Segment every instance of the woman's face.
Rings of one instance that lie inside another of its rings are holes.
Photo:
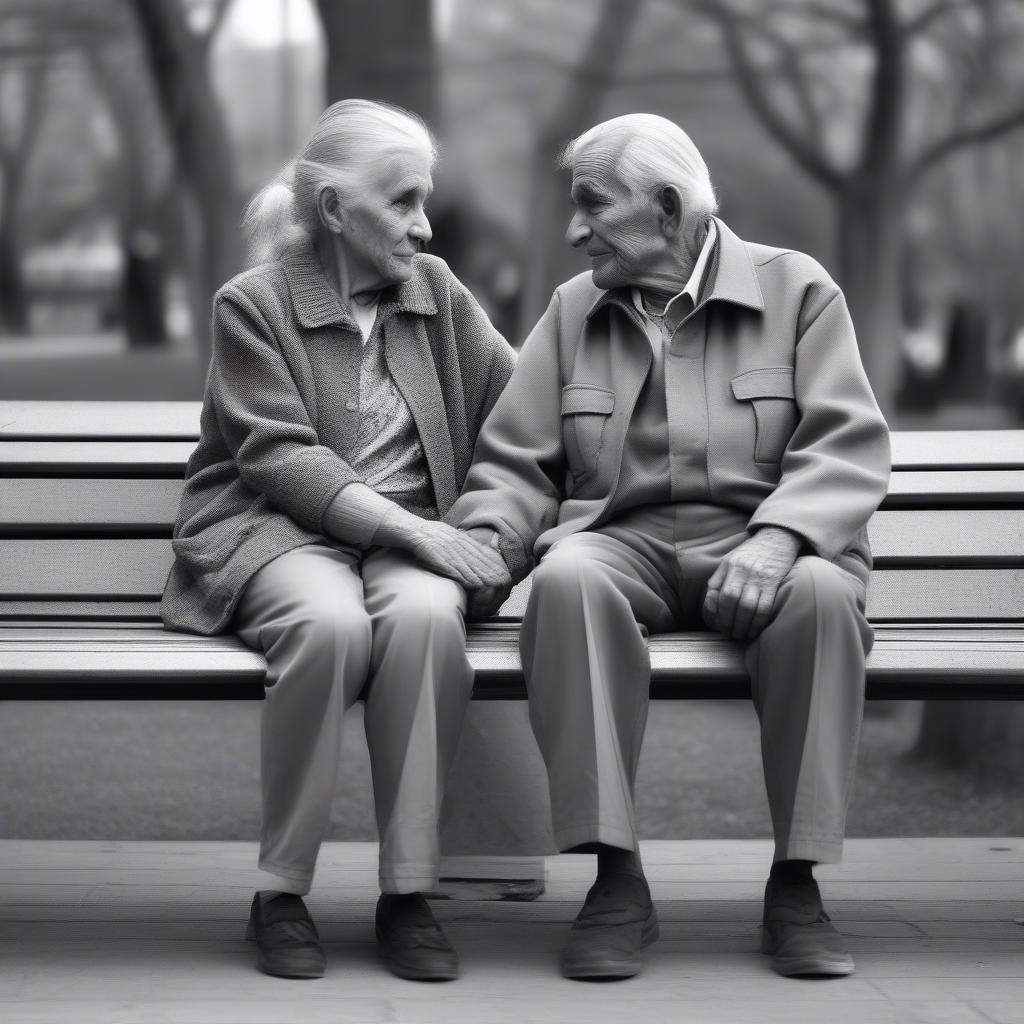
[[[353,291],[377,289],[409,280],[412,273],[412,257],[431,239],[431,229],[425,213],[425,204],[432,190],[429,156],[415,149],[400,149],[384,155],[368,169],[362,189],[341,198],[341,237],[347,256]]]

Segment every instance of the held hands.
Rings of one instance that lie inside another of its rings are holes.
[[[792,568],[802,544],[802,538],[786,529],[778,527],[764,527],[724,557],[708,583],[702,614],[708,626],[735,640],[748,641],[757,637],[768,622],[779,586]]]
[[[481,543],[468,534],[442,522],[420,520],[420,525],[411,539],[408,550],[423,565],[435,572],[453,579],[470,592],[497,590],[509,587],[511,583],[509,571],[503,558],[497,549]]]
[[[480,619],[494,615],[507,599],[512,589],[511,577],[506,568],[504,580],[500,585],[484,587],[468,594],[468,605],[467,614],[470,619]],[[478,527],[467,530],[468,535],[491,550],[498,550],[499,535],[489,527]]]

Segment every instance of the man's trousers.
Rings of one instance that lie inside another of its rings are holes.
[[[319,847],[328,827],[337,774],[343,715],[359,697],[365,698],[365,726],[370,756],[380,845],[380,885],[384,892],[420,892],[436,886],[439,866],[438,822],[445,784],[472,689],[473,674],[465,653],[465,594],[459,585],[419,567],[409,556],[393,550],[375,549],[363,557],[354,551],[318,544],[297,547],[273,560],[255,574],[242,597],[232,625],[245,644],[264,653],[268,663],[266,699],[263,706],[261,759],[263,816],[259,866],[271,876],[266,887],[303,894],[309,891]]]
[[[555,838],[561,851],[594,842],[635,850],[634,785],[649,703],[650,664],[646,634],[703,626],[699,615],[708,580],[724,555],[747,539],[745,515],[698,504],[640,508],[595,531],[573,535],[554,544],[537,567],[520,638],[530,703],[531,720],[548,771]],[[807,555],[799,557],[780,587],[770,621],[744,652],[761,727],[762,758],[775,839],[775,860],[839,861],[863,709],[865,659],[873,637],[865,616],[865,585],[830,561]]]

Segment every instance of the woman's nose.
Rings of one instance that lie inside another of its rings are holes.
[[[591,237],[591,231],[577,212],[572,218],[566,232],[566,241],[573,247],[577,247],[585,243]]]
[[[422,245],[426,245],[432,239],[432,231],[428,220],[425,214],[419,217],[410,228],[410,235]]]

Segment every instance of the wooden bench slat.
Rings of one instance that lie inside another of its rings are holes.
[[[0,601],[27,601],[40,598],[101,600],[121,597],[158,601],[172,561],[170,542],[164,539],[133,539],[116,541],[100,539],[0,539]],[[1021,597],[1024,592],[1024,570],[1020,569],[879,569],[874,572],[869,593],[869,615],[886,620],[923,619],[1018,619],[1023,617]],[[506,613],[521,615],[525,604],[525,587],[505,607]]]
[[[63,475],[75,477],[105,475],[116,473],[123,476],[141,477],[154,476],[183,478],[186,463],[195,447],[194,441],[5,441],[0,434],[0,474],[41,477]]]
[[[1024,569],[958,570],[935,569],[895,569],[874,571],[868,591],[867,613],[872,620],[885,621],[931,620],[936,621],[981,621],[990,620],[1019,621],[1024,619]]]
[[[867,612],[872,621],[1019,621],[1024,620],[1024,569],[876,569],[872,575],[868,593]],[[531,587],[528,578],[517,586],[501,609],[501,615],[522,617]]]
[[[976,510],[955,510],[880,511],[873,516],[868,525],[869,537],[876,567],[912,563],[919,565],[940,564],[950,565],[995,563],[1003,565],[1024,564],[1024,510]]]
[[[907,508],[954,507],[966,504],[979,505],[983,504],[1024,506],[1024,470],[984,470],[936,471],[923,470],[919,471],[893,471],[890,480],[889,492],[881,508]]]
[[[154,628],[148,630],[0,627],[0,697],[21,696],[53,685],[68,695],[118,691],[125,695],[140,696],[171,684],[179,686],[181,696],[197,695],[201,688],[228,684],[250,689],[248,695],[259,698],[266,666],[263,657],[229,636],[207,638],[171,633]],[[877,627],[876,643],[868,662],[868,680],[871,697],[891,697],[898,692],[948,696],[966,693],[977,695],[980,687],[992,696],[1024,695],[1024,629],[991,631],[894,627]],[[652,689],[661,696],[746,696],[750,692],[742,657],[737,646],[711,633],[657,635],[651,639]],[[508,623],[471,627],[467,650],[477,675],[478,698],[523,696],[516,627]],[[987,635],[983,643],[977,637],[979,631]]]
[[[963,557],[998,558],[1011,562],[1024,559],[1024,512],[1004,509],[956,509],[956,504],[979,504],[988,498],[1024,506],[1024,471],[999,474],[899,474],[903,478],[933,477],[932,489],[897,483],[893,499],[904,508],[884,508],[871,520],[872,542],[879,563],[909,552],[914,559],[945,558],[951,551]],[[166,478],[146,479],[67,477],[14,477],[0,478],[0,506],[3,510],[0,533],[71,532],[76,530],[117,535],[119,531],[161,530],[170,533],[177,514],[184,481]],[[999,480],[987,489],[983,478],[989,476],[1012,476],[1015,481]],[[945,500],[955,506],[950,509],[934,508]]]
[[[32,401],[0,401],[0,438],[7,440],[16,439],[137,439],[194,440],[198,438],[201,402],[70,401],[66,402]]]
[[[86,402],[0,401],[0,439],[125,439],[158,438],[193,441],[199,437],[200,402]],[[979,430],[975,431],[903,431],[892,434],[893,469],[1024,468],[1024,430]]]
[[[83,537],[78,538],[17,537],[0,540],[0,597],[28,598],[41,595],[122,596],[159,596],[173,559],[169,538]],[[879,511],[868,526],[877,570],[906,565],[941,566],[964,569],[986,565],[1009,567],[1024,564],[1024,510],[969,510]],[[134,487],[132,481],[92,481],[96,486],[80,500],[64,481],[46,481],[47,487],[20,487],[7,494],[4,487],[9,481],[0,481],[0,494],[9,498],[12,509],[8,531],[19,529],[29,532],[46,524],[28,522],[43,496],[59,509],[73,508],[77,528],[103,527],[105,515],[120,521],[104,524],[111,529],[161,529],[159,508],[181,483],[174,481],[150,481],[146,487]],[[71,512],[58,511],[52,519],[62,521],[71,517]]]
[[[159,620],[160,601],[156,598],[148,601],[69,599],[34,600],[24,599],[6,600],[0,599],[0,621],[25,619],[90,620]]]
[[[166,539],[41,539],[0,539],[0,598],[25,599],[42,596],[61,597],[136,597],[159,598],[173,559],[170,541]]]
[[[100,529],[106,534],[130,529],[171,531],[185,482],[172,479],[137,480],[115,479],[88,479],[10,478],[0,480],[0,505],[3,509],[0,532],[34,533],[56,529],[67,531]]]
[[[973,431],[902,431],[892,433],[892,463],[894,469],[935,469],[1024,468],[1024,430]]]

